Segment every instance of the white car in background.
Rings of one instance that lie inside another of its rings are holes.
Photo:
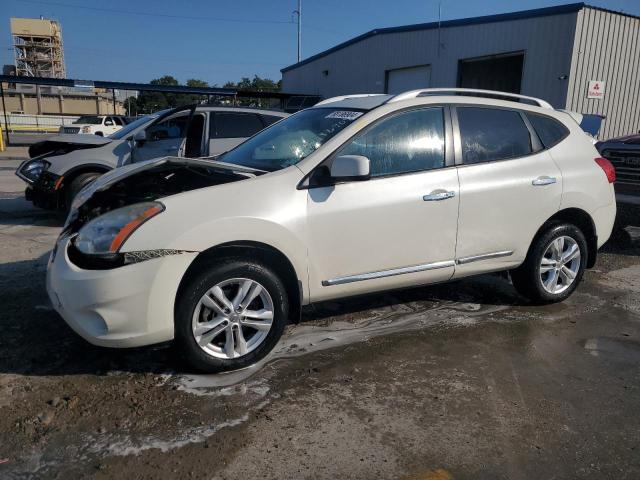
[[[106,116],[102,115],[85,115],[80,117],[70,125],[64,125],[59,128],[59,134],[94,134],[100,136],[108,136],[116,132],[122,128],[127,124],[127,120],[125,116],[111,115]]]
[[[499,92],[458,89],[428,89],[396,95],[353,95],[326,100],[275,124],[213,161],[168,158],[127,166],[102,176],[78,194],[48,264],[47,289],[54,307],[77,333],[96,345],[126,348],[173,340],[194,368],[213,372],[246,367],[265,357],[273,349],[288,321],[299,319],[301,305],[332,299],[446,281],[489,272],[508,271],[516,290],[535,303],[562,302],[577,288],[585,270],[595,263],[598,248],[609,238],[615,219],[614,171],[573,118],[538,99]]]

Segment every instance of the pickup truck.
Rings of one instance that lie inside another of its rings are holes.
[[[64,125],[60,127],[59,134],[94,134],[100,136],[107,136],[112,134],[119,130],[128,123],[126,117],[115,115],[83,115],[70,125]]]
[[[616,222],[619,226],[640,225],[640,134],[634,134],[599,142],[595,145],[601,155],[609,160],[616,169],[616,179],[615,186],[618,215]]]

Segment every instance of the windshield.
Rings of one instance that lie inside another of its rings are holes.
[[[82,116],[72,123],[79,124],[87,124],[98,125],[102,124],[102,118],[98,116]]]
[[[148,123],[157,117],[157,115],[146,115],[135,120],[113,134],[109,135],[108,138],[115,139],[121,139],[125,137],[132,132],[132,131],[145,124]]]
[[[309,155],[364,113],[359,110],[346,110],[331,108],[311,108],[297,113],[263,130],[242,144],[217,159],[224,162],[269,171],[275,171],[297,163]]]

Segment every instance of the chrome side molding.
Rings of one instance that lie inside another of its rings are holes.
[[[495,252],[461,258],[456,260],[444,261],[386,270],[339,277],[332,279],[322,281],[322,286],[331,286],[393,276],[406,274],[451,267],[457,264],[466,264],[478,261],[510,256],[515,252],[512,251]]]
[[[322,286],[329,286],[338,285],[366,280],[419,272],[444,268],[455,266],[455,261],[451,260],[432,263],[386,270],[359,274],[347,276],[339,277],[332,279],[322,281]]]
[[[515,252],[511,251],[501,251],[499,252],[495,252],[478,255],[461,258],[456,260],[456,264],[466,264],[478,261],[510,256]]]

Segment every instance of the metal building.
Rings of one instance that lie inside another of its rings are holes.
[[[599,137],[606,138],[640,131],[640,18],[578,3],[554,7],[473,18],[378,29],[366,33],[283,69],[283,91],[315,93],[325,97],[353,93],[393,93],[423,87],[472,87],[513,92],[543,98],[556,107],[607,116]]]
[[[20,76],[59,78],[66,78],[61,27],[57,21],[47,19],[11,18],[10,22],[15,59],[16,74]]]

